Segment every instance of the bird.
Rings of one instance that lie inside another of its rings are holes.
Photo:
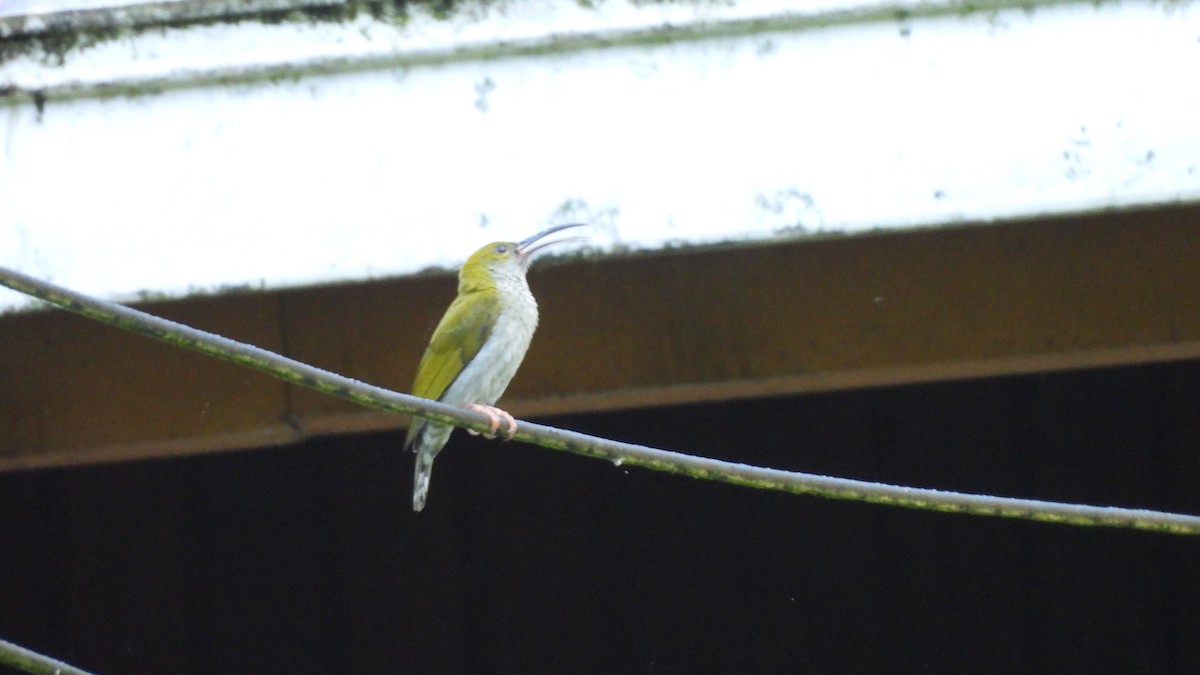
[[[458,293],[437,326],[419,364],[412,389],[413,395],[475,410],[489,416],[490,426],[484,437],[494,438],[503,420],[506,439],[512,439],[518,425],[512,415],[492,405],[502,396],[525,356],[538,323],[538,307],[525,278],[534,253],[554,244],[575,241],[580,237],[539,242],[550,235],[585,223],[571,223],[548,228],[519,242],[492,242],[474,252],[461,267],[458,277]],[[420,512],[426,504],[434,458],[447,443],[453,426],[413,417],[403,447],[416,453],[413,492],[413,511]]]

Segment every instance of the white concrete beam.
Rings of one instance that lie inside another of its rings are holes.
[[[0,263],[105,297],[173,296],[245,286],[271,288],[415,273],[433,267],[452,267],[487,239],[518,239],[551,222],[593,221],[593,247],[605,252],[997,220],[1200,199],[1200,2],[1023,4],[733,1],[726,3],[578,3],[514,0],[482,6],[465,3],[441,18],[424,11],[334,18],[276,12],[148,25],[135,9],[85,14],[75,47],[52,40],[57,15],[31,10],[0,14],[4,35],[0,74]],[[26,306],[22,297],[4,291],[0,307]]]

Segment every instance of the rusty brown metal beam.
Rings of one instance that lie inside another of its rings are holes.
[[[537,266],[529,277],[542,308],[542,326],[504,404],[517,415],[576,412],[1200,357],[1200,209],[1181,207],[1051,220],[812,240],[766,246],[690,250]],[[286,443],[314,434],[398,427],[406,421],[282,384],[268,377],[57,311],[0,317],[0,470],[190,453]],[[453,277],[437,276],[145,305],[146,310],[382,386],[405,390],[430,331],[454,293]]]

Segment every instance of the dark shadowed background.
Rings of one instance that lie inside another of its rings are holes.
[[[173,459],[0,474],[0,636],[101,673],[850,672],[1200,672],[1200,542],[1198,538],[929,513],[765,492],[626,468],[516,443],[488,443],[458,432],[437,463],[429,507],[419,516],[410,511],[411,458],[400,453],[398,432],[320,438],[298,446]],[[1199,361],[999,378],[549,418],[540,421],[609,437],[776,467],[963,491],[1200,513]]]

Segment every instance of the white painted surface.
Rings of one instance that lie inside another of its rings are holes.
[[[263,26],[253,22],[150,33],[75,52],[60,66],[21,57],[0,65],[0,86],[76,92],[37,111],[26,96],[0,109],[0,264],[98,295],[127,300],[142,292],[172,295],[246,285],[268,288],[413,273],[431,267],[453,267],[488,239],[520,239],[550,222],[593,220],[593,247],[602,249],[776,239],[806,232],[857,232],[875,228],[935,225],[1200,199],[1200,3],[1087,4],[803,28],[787,2],[632,4],[602,1],[597,8],[529,0],[442,20],[416,16],[402,28],[364,18],[345,24]],[[363,62],[369,66],[273,81],[252,77],[236,85],[203,84],[205,77],[285,63]],[[702,27],[709,37],[596,49],[580,47],[580,35],[620,41],[663,24]],[[100,83],[191,81],[200,83],[132,96],[98,98],[88,94]],[[481,45],[523,41],[545,48],[541,55],[488,57]],[[850,7],[845,2],[805,6],[808,15]],[[747,18],[759,18],[777,30],[745,33]],[[22,306],[22,297],[3,290],[0,307]],[[446,61],[445,54],[466,49],[470,57]]]

